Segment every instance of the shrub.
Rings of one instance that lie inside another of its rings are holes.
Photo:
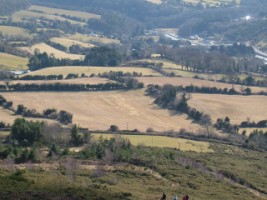
[[[11,128],[11,132],[10,137],[11,141],[14,141],[18,143],[19,145],[24,146],[28,146],[32,145],[36,142],[42,141],[41,140],[42,135],[41,137],[42,128],[43,124],[39,122],[26,121],[26,120],[22,118],[17,118]]]
[[[109,131],[116,132],[119,130],[118,126],[114,125],[111,125],[109,129]]]

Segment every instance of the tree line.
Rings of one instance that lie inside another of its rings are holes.
[[[218,129],[219,130],[221,130],[226,133],[237,134],[239,130],[239,126],[237,125],[232,125],[229,117],[225,117],[225,119],[218,118],[215,124],[214,123],[214,127]]]
[[[10,126],[10,124],[8,124],[2,121],[0,121],[0,129],[9,128]]]
[[[155,71],[156,71],[164,76],[167,76],[172,77],[176,75],[172,72],[171,73],[167,72],[162,68],[163,64],[162,62],[157,62],[159,63],[154,62],[144,61],[132,61],[128,63],[132,66],[135,66],[149,68]]]
[[[193,85],[184,86],[180,85],[181,86],[173,86],[177,92],[194,93],[214,94],[235,95],[251,95],[255,93],[253,93],[252,93],[250,88],[248,87],[241,90],[240,92],[235,90],[234,88],[229,88],[231,89],[225,88],[209,87],[203,86],[201,87]],[[149,89],[149,91],[153,92],[154,90],[154,88],[152,87],[159,88],[159,86],[157,85],[148,85]],[[262,91],[254,94],[257,95],[267,95],[267,93]]]
[[[46,52],[42,53],[35,52],[35,54],[29,59],[29,63],[28,65],[30,70],[34,71],[40,69],[53,66],[106,66],[118,66],[122,60],[122,55],[115,49],[104,46],[102,47],[94,47],[88,50],[88,51],[84,59],[76,60],[64,59],[60,59],[56,58],[52,55],[48,55]]]
[[[231,75],[227,76],[227,75],[223,77],[219,80],[218,80],[219,82],[235,84],[239,85],[252,86],[266,87],[267,85],[267,80],[259,80],[255,79],[252,75],[246,76],[242,81],[238,75],[233,75],[235,74]]]
[[[50,146],[47,157],[62,155],[66,155],[68,153],[67,149],[61,152],[55,143],[48,143],[51,142],[47,136],[50,125],[44,122],[35,121],[28,121],[23,118],[17,118],[14,122],[11,127],[11,131],[10,135],[6,139],[7,148],[0,148],[0,158],[5,160],[8,156],[16,162],[14,163],[23,163],[30,162],[35,163],[40,161],[37,154],[36,149],[43,145],[47,145]],[[78,126],[74,125],[71,130],[71,134],[68,137],[68,144],[71,146],[79,146],[87,142],[90,138],[89,134],[80,135]],[[60,132],[56,134],[61,134]]]
[[[67,111],[61,110],[59,112],[55,109],[47,109],[45,110],[41,113],[38,112],[34,109],[29,109],[23,105],[21,104],[17,106],[17,109],[15,109],[11,106],[13,106],[13,102],[11,101],[7,101],[1,94],[0,97],[0,106],[1,106],[6,109],[8,109],[12,111],[17,115],[21,115],[25,117],[40,118],[45,118],[49,119],[56,120],[63,124],[67,124],[72,123],[72,121],[73,115]]]
[[[115,72],[109,71],[111,72],[105,73],[98,75],[103,78],[107,78],[111,80],[116,81],[124,85],[128,89],[139,89],[144,87],[144,83],[140,82],[136,79],[131,77],[128,77],[128,75],[133,76],[139,76],[141,75],[135,72],[131,73]]]
[[[5,99],[1,94],[0,97],[0,106],[1,106],[6,109],[10,109],[12,107],[13,103],[12,101],[9,101]]]
[[[207,134],[211,134],[213,127],[226,133],[237,134],[239,130],[239,127],[248,127],[251,125],[258,127],[267,127],[267,121],[263,120],[257,123],[253,123],[243,122],[239,125],[232,125],[229,117],[225,117],[225,119],[218,118],[214,125],[210,116],[193,108],[190,107],[187,102],[192,96],[184,91],[179,90],[174,85],[166,84],[162,86],[156,85],[148,85],[146,90],[146,94],[155,98],[154,103],[163,108],[170,110],[174,110],[174,111],[187,114],[189,117],[204,127]]]
[[[67,111],[61,110],[59,112],[55,109],[54,108],[50,109],[46,109],[41,113],[38,112],[34,109],[29,109],[23,105],[21,104],[17,106],[17,110],[16,108],[15,114],[25,116],[23,117],[40,118],[45,118],[58,121],[62,124],[68,124],[72,123],[72,121],[73,115]]]
[[[177,86],[177,90],[179,90],[191,93],[197,93],[214,94],[219,94],[236,95],[251,95],[252,93],[250,88],[248,87],[241,90],[243,91],[239,92],[237,91],[233,88],[227,89],[229,88],[223,88],[211,87],[207,87],[203,86],[201,87],[193,85],[188,85],[190,86]],[[257,93],[260,94],[266,94],[264,93]]]
[[[254,58],[253,56],[249,56],[236,59],[236,57],[228,55],[224,50],[220,51],[213,47],[211,51],[203,47],[170,47],[166,45],[162,45],[156,47],[156,52],[160,54],[162,58],[170,60],[181,65],[183,70],[196,72],[203,73],[211,73],[228,74],[239,73],[243,71],[247,72],[252,71],[257,72],[258,68],[263,65],[263,62],[258,59]],[[238,54],[238,52],[235,53]]]
[[[27,75],[17,78],[17,80],[62,80],[64,78],[63,75]]]
[[[134,72],[125,72],[125,73],[122,71],[113,71],[96,74],[92,74],[89,76],[83,73],[81,75],[77,74],[69,73],[64,79],[64,76],[62,75],[27,75],[20,77],[10,77],[8,73],[4,71],[0,71],[0,79],[5,79],[18,80],[59,80],[68,79],[81,78],[98,76],[103,78],[106,77],[114,76],[133,77],[141,77],[142,75],[142,73]],[[3,73],[3,77],[1,78],[1,74]],[[12,75],[11,73],[10,75]]]
[[[267,120],[261,120],[257,122],[248,120],[246,121],[240,122],[242,123],[238,126],[240,127],[245,128],[266,128],[267,126]]]
[[[199,123],[205,126],[209,127],[212,123],[210,116],[202,112],[198,111],[194,108],[192,108],[188,105],[188,101],[191,97],[191,95],[185,92],[178,92],[176,87],[172,85],[168,84],[163,85],[165,86],[151,85],[149,85],[146,90],[146,94],[155,98],[154,103],[163,108],[187,114],[190,118]]]
[[[28,84],[22,84],[20,83],[8,85],[0,85],[0,91],[4,92],[19,91],[23,92],[28,91],[75,91],[73,92],[82,91],[100,91],[121,90],[125,90],[142,88],[144,84],[139,82],[135,79],[131,78],[117,78],[115,79],[119,82],[113,82],[94,84],[65,84],[60,83],[42,84],[34,84],[36,83]]]

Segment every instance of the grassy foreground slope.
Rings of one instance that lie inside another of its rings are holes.
[[[182,114],[180,115],[173,114],[166,110],[161,109],[153,104],[153,99],[144,95],[143,90],[137,90],[135,91],[125,91],[103,92],[63,92],[59,93],[55,92],[21,93],[3,93],[2,95],[9,101],[13,101],[15,107],[19,104],[23,104],[27,107],[41,111],[48,108],[55,108],[59,110],[66,110],[74,115],[73,122],[83,127],[86,127],[92,130],[106,130],[113,124],[117,125],[120,128],[126,130],[127,128],[130,130],[136,129],[144,131],[148,128],[152,128],[158,131],[178,130],[181,128],[185,128],[192,131],[196,131],[200,128],[199,125],[192,123],[192,121],[187,119],[187,116]]]
[[[266,153],[262,152],[256,152],[226,145],[217,144],[213,146],[214,153],[205,153],[185,152],[173,149],[161,148],[156,148],[134,147],[133,160],[137,160],[141,163],[137,166],[131,164],[119,163],[114,164],[106,163],[102,165],[98,162],[84,159],[76,161],[75,167],[70,168],[70,162],[74,159],[68,159],[52,160],[48,163],[15,165],[5,160],[0,166],[0,195],[6,199],[17,199],[23,197],[30,199],[101,199],[114,200],[112,199],[135,200],[160,199],[162,192],[166,192],[168,200],[178,193],[179,200],[184,194],[189,194],[190,199],[197,200],[209,199],[210,200],[230,200],[243,199],[247,200],[266,199],[264,195],[248,189],[244,186],[235,183],[222,176],[220,173],[230,174],[240,180],[252,185],[257,190],[266,191]],[[26,169],[25,172],[19,175],[15,172],[15,168]],[[216,173],[210,173],[209,170],[213,170]],[[75,157],[80,157],[78,152]],[[256,165],[259,170],[254,170]]]

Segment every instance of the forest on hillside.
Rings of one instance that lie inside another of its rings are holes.
[[[174,6],[168,3],[161,5],[152,4],[143,0],[138,0],[134,1],[128,0],[118,0],[114,1],[104,0],[100,1],[94,0],[87,1],[83,0],[79,0],[74,2],[70,0],[66,0],[63,7],[79,10],[87,11],[103,15],[102,18],[98,20],[93,19],[88,22],[89,26],[94,29],[108,34],[129,35],[135,34],[143,29],[162,28],[179,28],[179,34],[186,37],[197,34],[204,36],[212,36],[221,35],[224,39],[232,41],[237,40],[242,42],[255,39],[266,39],[266,35],[264,35],[264,27],[267,27],[264,19],[267,15],[266,7],[267,3],[266,1],[259,0],[255,1],[247,0],[243,0],[239,6],[235,5],[231,5],[215,8],[205,8],[202,6],[186,6],[179,2]],[[62,6],[63,0],[49,0],[44,2],[39,0],[34,0],[35,3],[45,5]],[[253,20],[248,21],[240,20],[248,14],[251,15]],[[261,30],[260,32],[256,30]]]
[[[17,11],[23,9],[27,8],[29,5],[29,1],[27,0],[0,0],[0,16],[7,15],[8,15]]]

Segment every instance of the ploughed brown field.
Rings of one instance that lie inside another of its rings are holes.
[[[251,96],[229,95],[205,94],[192,94],[192,98],[189,101],[189,106],[195,108],[198,110],[210,115],[214,121],[218,118],[223,118],[223,119],[227,116],[230,118],[232,123],[240,124],[242,121],[246,121],[248,118],[252,121],[256,121],[257,122],[261,120],[267,120],[267,96],[259,96],[255,95]]]
[[[136,129],[144,131],[148,128],[152,128],[158,131],[178,130],[181,128],[185,128],[192,131],[197,131],[200,127],[199,125],[192,123],[192,121],[187,119],[187,116],[183,114],[179,115],[177,114],[173,114],[167,110],[161,109],[153,104],[153,99],[144,95],[144,90],[138,90],[134,91],[92,92],[32,92],[18,93],[20,92],[4,93],[1,94],[9,101],[13,101],[15,108],[18,104],[22,104],[29,108],[35,109],[40,112],[45,109],[50,108],[55,108],[59,110],[66,110],[74,115],[73,122],[83,127],[86,127],[92,130],[105,130],[115,123],[119,128],[124,130],[128,128],[129,130]]]
[[[154,84],[162,85],[167,84],[188,86],[191,85],[202,87],[215,87],[223,89],[226,88],[230,89],[233,87],[234,87],[236,91],[241,91],[241,88],[245,89],[248,86],[235,85],[224,83],[212,81],[197,79],[192,78],[188,78],[166,77],[138,77],[138,79],[139,81],[144,83],[145,85]],[[257,93],[262,91],[266,92],[267,90],[267,88],[261,87],[248,87],[252,89],[252,93]]]

